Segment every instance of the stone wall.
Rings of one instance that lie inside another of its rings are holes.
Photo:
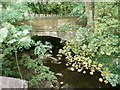
[[[29,25],[32,25],[33,26],[33,30],[30,35],[32,36],[36,35],[41,36],[50,36],[57,37],[65,39],[69,39],[74,37],[74,34],[71,34],[74,32],[68,32],[70,33],[65,32],[61,32],[61,33],[57,31],[56,27],[61,24],[70,23],[72,25],[74,25],[85,26],[86,22],[85,21],[87,20],[83,19],[81,24],[77,19],[79,17],[75,16],[53,16],[51,17],[34,17],[33,23],[32,21],[31,23],[26,21],[23,22]]]

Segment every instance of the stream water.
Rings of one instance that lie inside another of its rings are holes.
[[[106,84],[102,82],[99,82],[99,79],[101,76],[99,72],[97,72],[93,75],[90,75],[88,70],[86,74],[81,73],[83,72],[79,73],[76,71],[71,71],[68,69],[69,68],[65,66],[65,64],[64,59],[61,64],[57,65],[59,64],[54,64],[50,62],[46,63],[46,66],[49,66],[51,71],[55,72],[56,73],[63,74],[60,76],[56,75],[58,79],[59,82],[62,82],[61,86],[59,87],[64,88],[111,88],[111,85],[110,84]]]
[[[109,84],[105,84],[104,82],[99,82],[99,79],[101,76],[99,72],[97,72],[93,75],[90,75],[88,70],[86,74],[75,72],[77,71],[70,71],[66,65],[64,64],[66,63],[64,58],[62,58],[61,63],[62,64],[57,64],[51,63],[49,60],[45,65],[50,67],[50,70],[56,73],[56,74],[60,74],[61,75],[56,75],[56,78],[57,76],[59,82],[61,83],[60,88],[111,88],[113,87]],[[63,47],[62,43],[61,45],[60,43],[60,39],[49,37],[42,37],[43,42],[44,40],[46,41],[50,40],[48,41],[54,46],[53,49],[53,57],[56,57],[56,55],[59,49]],[[41,39],[41,37],[40,37],[36,39],[35,38],[34,36],[34,40]]]

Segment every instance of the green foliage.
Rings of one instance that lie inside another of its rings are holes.
[[[98,16],[97,16],[96,20],[97,19],[95,22],[95,26],[96,32],[99,32],[100,30],[108,33],[112,33],[119,36],[120,32],[119,27],[119,17],[118,19],[119,14],[118,11],[119,3],[113,2],[106,2],[102,3],[97,3],[97,6],[96,11],[98,12],[96,12]]]
[[[59,59],[61,59],[61,56],[64,55],[66,56],[67,62],[66,66],[68,66],[72,67],[71,70],[74,71],[75,69],[79,72],[83,71],[84,74],[85,72],[84,70],[90,69],[90,74],[93,75],[96,70],[100,71],[103,78],[104,79],[108,80],[109,82],[112,86],[117,86],[115,85],[120,84],[119,79],[120,81],[119,71],[120,73],[119,62],[119,50],[120,46],[118,24],[118,7],[116,3],[110,3],[104,2],[106,3],[98,3],[97,10],[97,15],[98,15],[95,22],[94,23],[95,28],[92,30],[87,29],[89,28],[81,28],[81,27],[77,30],[76,31],[76,36],[74,39],[66,41],[66,45],[61,49],[59,51],[60,54],[58,54]],[[112,7],[112,11],[110,10]],[[65,29],[67,30],[66,27]],[[101,82],[101,79],[100,80]]]
[[[119,62],[120,63],[119,51],[120,47],[119,39],[118,20],[118,4],[116,3],[110,3],[104,2],[106,3],[98,3],[97,10],[96,15],[97,13],[97,17],[95,22],[94,23],[94,27],[96,27],[92,31],[87,28],[80,28],[74,27],[68,24],[63,25],[63,27],[58,31],[70,31],[74,28],[76,33],[76,37],[74,39],[66,41],[66,45],[61,49],[59,51],[60,54],[58,54],[60,60],[62,55],[65,55],[67,60],[67,66],[71,66],[73,68],[70,70],[75,70],[75,69],[79,72],[83,71],[84,74],[85,72],[84,70],[90,69],[90,74],[93,75],[96,70],[100,71],[104,79],[108,80],[111,85],[115,86],[120,83],[120,78],[119,74],[120,68]],[[16,71],[18,67],[19,70],[19,65],[17,65],[17,68],[15,67],[17,63],[15,62],[19,62],[17,59],[17,52],[20,51],[28,49],[32,46],[35,46],[34,53],[38,58],[34,60],[29,57],[23,56],[21,62],[22,60],[22,65],[26,66],[25,67],[34,71],[34,74],[29,81],[29,85],[32,86],[38,82],[42,80],[52,80],[56,79],[53,72],[49,71],[49,68],[43,65],[43,63],[41,59],[45,56],[49,55],[50,49],[51,51],[52,46],[47,41],[44,46],[40,41],[36,42],[33,41],[29,35],[29,31],[31,30],[31,27],[27,25],[23,24],[18,24],[17,21],[27,20],[31,20],[30,19],[29,17],[25,17],[25,15],[30,9],[27,8],[26,3],[17,3],[13,2],[9,3],[6,2],[2,3],[3,7],[2,11],[0,11],[0,16],[2,16],[1,23],[2,21],[2,27],[0,30],[0,46],[2,47],[3,51],[2,55],[3,75],[9,76],[20,77],[20,70]],[[34,6],[33,11],[33,12],[38,13],[49,14],[68,15],[69,12],[71,12],[72,8],[76,6],[76,3],[61,3],[45,3],[45,4],[36,2],[38,3],[29,3],[28,5]],[[73,15],[81,15],[81,17],[83,12],[84,12],[82,4],[79,5],[79,6],[73,9]],[[45,9],[46,5],[48,7]],[[65,13],[63,12],[61,11],[65,11]],[[69,7],[68,9],[66,8]]]
[[[30,29],[31,31],[31,26],[26,25],[24,24],[20,24],[18,25],[17,21],[25,20],[30,20],[31,19],[27,17],[27,18],[28,19],[23,15],[29,11],[29,7],[28,9],[25,3],[11,2],[2,2],[2,5],[3,7],[1,11],[0,16],[2,16],[2,17],[1,21],[2,25],[3,28],[1,28],[0,33],[0,41],[2,45],[1,45],[3,49],[4,52],[2,52],[6,55],[12,53],[12,52],[18,50],[16,49],[22,50],[22,47],[28,49],[30,46],[31,41],[32,41],[29,35],[28,36]],[[25,8],[27,9],[24,9]]]
[[[43,59],[44,56],[50,56],[49,52],[50,53],[52,53],[51,48],[52,50],[52,47],[50,43],[49,42],[45,42],[44,46],[41,42],[42,41],[37,41],[35,44],[36,48],[35,46],[34,54],[37,55],[38,55],[38,57]]]
[[[55,15],[70,15],[68,14],[72,12],[70,11],[72,11],[74,7],[76,7],[77,4],[78,6],[78,1],[77,3],[75,2],[36,2],[32,3],[34,2],[30,2],[29,1],[28,6],[32,9],[33,13],[38,14],[48,14],[52,15],[50,14]]]
[[[81,20],[82,22],[82,19],[86,17],[85,13],[84,15],[85,10],[84,5],[82,2],[79,2],[75,4],[73,9],[69,15],[75,16],[79,16],[78,19],[82,24]]]
[[[20,76],[19,71],[18,73],[16,64],[15,60],[15,57],[11,56],[13,55],[9,55],[7,56],[2,58],[1,61],[0,65],[2,66],[2,70],[1,68],[2,72],[2,75],[5,76],[19,78]]]
[[[68,61],[68,62],[67,66],[71,66],[75,68],[79,72],[80,72],[85,69],[90,69],[93,73],[96,70],[101,71],[99,72],[103,73],[103,77],[109,76],[109,72],[110,73],[118,74],[118,70],[119,71],[115,62],[116,62],[119,51],[118,49],[119,43],[118,38],[119,40],[119,37],[111,34],[98,34],[88,31],[85,30],[87,29],[81,29],[77,32],[76,33],[76,38],[72,40],[66,42],[66,46],[63,47],[63,50],[61,50],[58,52],[66,56],[66,58]],[[103,67],[99,67],[99,64],[103,65],[101,66]],[[111,81],[109,82],[114,86]],[[59,54],[58,56],[60,56]],[[92,67],[94,68],[91,68]]]
[[[31,27],[25,29],[24,27],[24,30],[19,30],[19,28],[17,28],[14,26],[8,23],[3,23],[2,26],[5,27],[0,29],[1,33],[0,31],[0,37],[1,41],[0,41],[2,45],[4,52],[3,50],[3,54],[7,55],[8,54],[12,53],[13,51],[20,50],[25,49],[23,48],[28,49],[31,45],[30,44],[32,41],[29,35],[28,36],[29,32],[29,29],[30,31]]]
[[[71,15],[75,16],[79,16],[83,15],[84,11],[84,8],[83,3],[79,2],[80,3],[76,3],[74,6],[74,8],[70,14]]]
[[[0,16],[2,17],[1,22],[3,23],[7,22],[13,24],[14,24],[18,21],[25,20],[30,20],[30,17],[27,16],[26,18],[25,15],[29,10],[30,13],[30,8],[27,7],[26,3],[20,2],[22,3],[18,2],[20,3],[14,2],[2,2],[3,7],[1,11],[0,12]]]
[[[108,76],[106,76],[106,78],[112,85],[113,86],[117,86],[115,85],[119,84],[119,83],[118,79],[119,81],[118,77],[119,78],[118,74],[114,74],[112,73]]]
[[[49,67],[43,65],[43,61],[42,63],[41,59],[34,60],[27,56],[23,56],[21,60],[23,64],[24,63],[25,64],[23,65],[29,69],[34,70],[32,71],[36,74],[34,75],[33,75],[29,81],[29,86],[31,87],[37,84],[38,84],[39,81],[44,80],[49,80],[49,81],[57,79],[54,74],[54,72],[51,72],[49,69]]]
[[[6,39],[8,32],[8,30],[6,28],[2,28],[0,31],[0,43],[2,43],[5,37]]]
[[[96,58],[95,61],[100,63],[104,65],[102,68],[105,72],[105,70],[112,72],[110,73],[114,73],[116,74],[120,71],[119,70],[116,66],[117,66],[116,61],[117,61],[117,57],[116,56],[112,54],[113,55],[107,56],[109,55],[102,55]]]
[[[5,2],[1,4],[3,4],[3,8],[0,14],[2,15],[2,19],[1,20],[2,24],[2,28],[0,30],[0,45],[2,49],[2,54],[0,54],[1,55],[0,58],[2,58],[0,63],[3,67],[2,68],[2,74],[5,76],[9,76],[18,78],[22,78],[22,73],[20,70],[20,66],[25,66],[26,68],[34,70],[35,74],[35,76],[34,74],[32,79],[32,76],[29,80],[30,87],[31,85],[32,87],[33,82],[37,83],[37,81],[48,79],[46,80],[52,80],[56,79],[53,72],[49,71],[49,68],[45,66],[44,66],[42,61],[43,57],[51,55],[48,53],[52,51],[51,50],[52,47],[50,43],[46,42],[45,45],[41,43],[41,41],[36,42],[32,40],[30,36],[29,35],[32,28],[31,26],[23,24],[24,23],[18,23],[19,21],[24,20],[30,20],[30,18],[24,16],[24,14],[28,12],[29,8],[27,7],[25,3],[11,2]],[[34,60],[30,58],[26,57],[21,58],[23,59],[18,58],[18,55],[19,51],[27,50],[30,49],[31,46],[35,47],[34,52],[34,54],[38,56],[39,60]],[[19,62],[21,61],[25,62],[23,63]]]

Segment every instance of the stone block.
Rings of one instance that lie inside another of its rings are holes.
[[[25,80],[23,80],[15,78],[8,77],[0,76],[0,90],[3,89],[1,90],[6,90],[3,88],[26,88],[27,89],[28,88],[27,81]]]

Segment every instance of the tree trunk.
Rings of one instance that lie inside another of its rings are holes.
[[[93,28],[93,19],[94,21],[93,13],[93,9],[92,5],[93,1],[92,3],[91,0],[88,1],[90,2],[86,2],[89,0],[84,0],[85,8],[85,13],[87,17],[87,27],[89,28]]]
[[[96,19],[97,17],[97,6],[98,2],[94,2],[94,13],[93,11],[94,15],[93,17],[95,22]]]
[[[96,21],[97,19],[97,15],[98,17],[97,12],[97,8],[98,2],[94,2],[94,6],[93,15],[93,21]],[[95,28],[95,22],[93,22],[93,28]]]

